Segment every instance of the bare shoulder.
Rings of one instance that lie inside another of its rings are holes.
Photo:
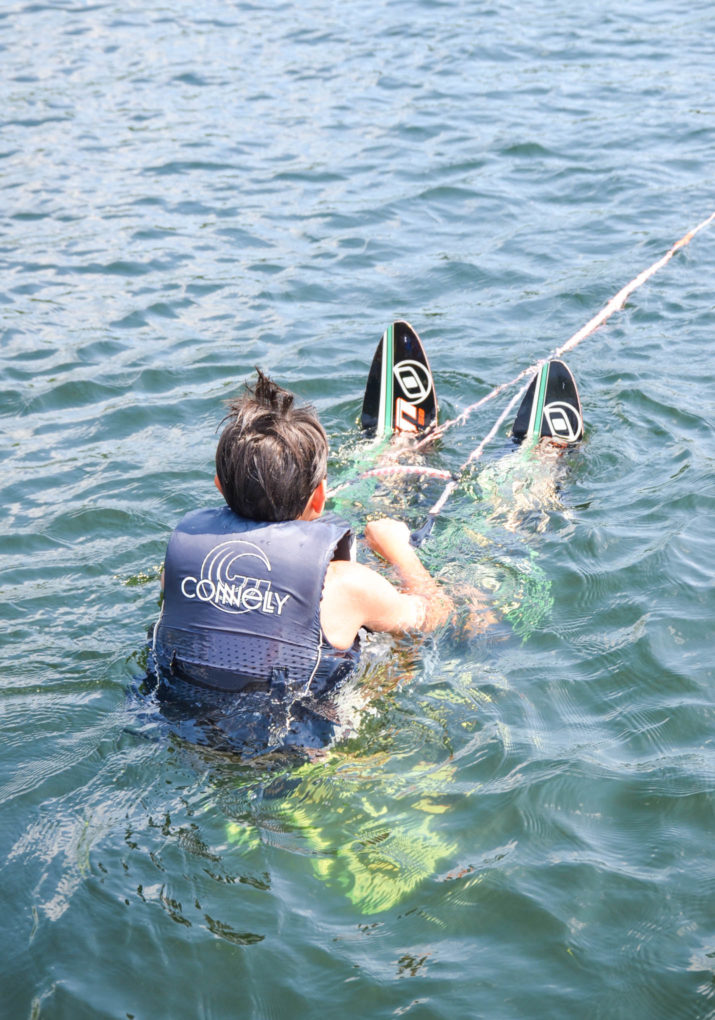
[[[369,611],[370,606],[365,600],[382,599],[401,601],[405,599],[409,601],[417,596],[408,595],[402,592],[384,576],[368,566],[358,563],[346,561],[334,561],[329,564],[325,583],[324,596],[333,594],[346,600],[358,600],[365,611]]]
[[[343,560],[332,560],[328,566],[326,577],[326,587],[344,588],[349,591],[358,592],[374,583],[374,579],[385,580],[376,571],[366,565],[351,561]]]
[[[420,596],[402,593],[389,581],[376,571],[362,564],[345,561],[334,561],[328,566],[321,605],[321,621],[325,635],[337,647],[349,647],[362,626],[377,631],[395,632],[417,629],[422,625],[425,613],[424,599]]]

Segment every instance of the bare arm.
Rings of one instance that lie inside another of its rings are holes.
[[[454,609],[453,601],[423,566],[410,542],[410,534],[406,524],[389,518],[373,521],[367,524],[365,536],[368,545],[397,569],[403,590],[410,595],[419,597],[423,600],[425,607],[424,617],[421,629],[429,631],[445,622]]]
[[[432,630],[446,620],[453,608],[452,602],[423,566],[409,543],[409,531],[403,523],[389,519],[369,523],[365,532],[368,544],[396,568],[403,590],[399,589],[380,574],[364,565],[335,560],[328,568],[321,606],[321,623],[327,639],[338,648],[349,647],[361,627],[391,633]]]

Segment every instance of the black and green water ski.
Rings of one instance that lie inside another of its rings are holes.
[[[518,442],[548,438],[567,444],[577,443],[583,436],[582,409],[576,384],[572,373],[563,361],[556,359],[544,364],[535,375],[518,410],[512,430],[512,436]]]
[[[397,320],[387,328],[378,345],[369,371],[360,422],[363,429],[371,435],[388,436],[394,432],[415,433],[422,432],[436,424],[438,412],[434,383],[428,360],[419,336],[407,322]]]

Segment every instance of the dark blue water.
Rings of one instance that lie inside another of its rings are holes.
[[[0,800],[3,907],[0,1014],[14,1018],[364,1017],[691,1020],[715,1016],[713,866],[713,506],[713,227],[702,231],[568,359],[581,388],[587,439],[562,469],[507,456],[506,425],[448,504],[423,557],[452,584],[477,583],[500,621],[483,636],[446,635],[425,643],[373,641],[358,684],[345,694],[346,730],[324,761],[291,766],[279,757],[250,763],[179,741],[127,699],[126,689],[144,667],[144,636],[157,611],[159,573],[168,534],[185,511],[214,501],[212,457],[224,403],[257,364],[317,406],[332,440],[331,477],[349,477],[359,456],[356,424],[368,365],[382,330],[396,317],[413,322],[429,353],[446,420],[565,341],[617,291],[714,210],[712,86],[715,20],[706,3],[498,4],[419,0],[377,3],[10,3],[0,10],[0,394],[3,502]],[[367,512],[397,512],[415,525],[442,486],[429,482],[350,489],[339,506],[358,525]],[[431,462],[455,470],[492,426],[502,399],[446,434]]]

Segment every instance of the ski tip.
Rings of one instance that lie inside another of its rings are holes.
[[[581,404],[575,380],[568,366],[560,359],[553,359],[540,367],[529,385],[516,416],[511,435],[516,442],[546,438],[563,445],[573,445],[579,442],[583,436],[583,421]]]
[[[385,331],[379,342],[369,371],[361,415],[361,428],[369,435],[389,436],[394,432],[422,433],[437,423],[438,409],[432,373],[421,340],[411,325],[403,320],[395,320]]]

